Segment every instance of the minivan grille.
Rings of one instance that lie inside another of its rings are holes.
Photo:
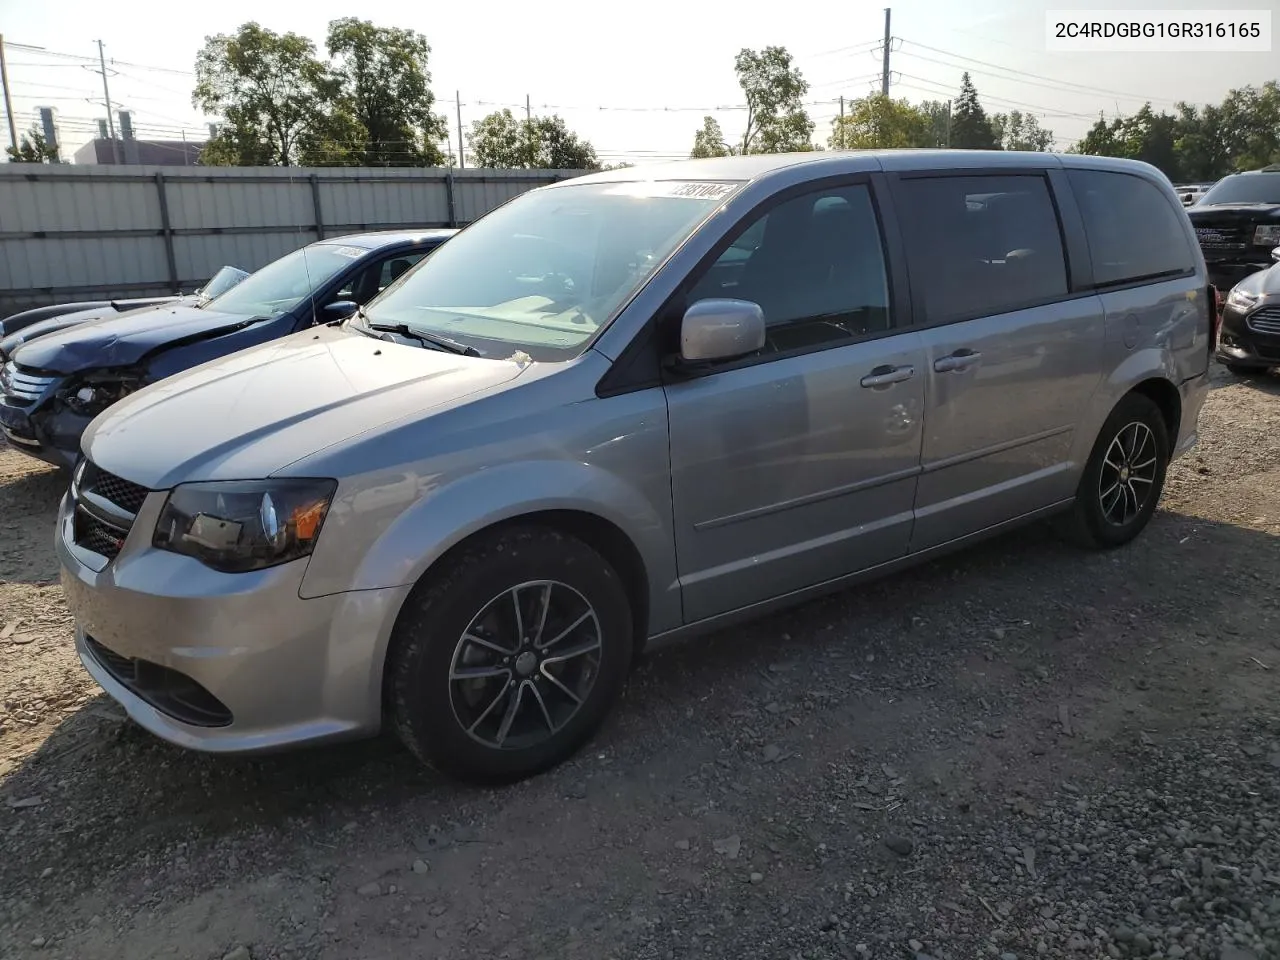
[[[78,470],[72,484],[74,541],[78,545],[110,560],[118,555],[131,529],[134,519],[150,490],[107,471],[86,460]],[[117,509],[110,512],[103,504],[104,500]]]
[[[1280,306],[1264,307],[1248,317],[1246,321],[1249,328],[1258,333],[1269,335],[1280,336]]]
[[[130,514],[137,514],[150,490],[140,485],[126,480],[100,468],[91,462],[87,462],[79,484],[81,490],[92,492],[114,504]]]
[[[74,537],[77,544],[110,560],[117,556],[129,531],[125,528],[118,527],[105,521],[90,513],[83,506],[76,506],[74,516]]]

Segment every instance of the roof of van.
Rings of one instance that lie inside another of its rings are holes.
[[[433,229],[373,231],[364,233],[327,237],[319,243],[335,243],[348,246],[363,247],[371,250],[402,243],[407,244],[445,240],[457,233],[457,229],[445,228]]]
[[[737,156],[673,161],[613,169],[558,182],[554,187],[589,182],[618,182],[642,180],[748,181],[757,179],[784,168],[812,166],[814,176],[882,170],[908,170],[921,167],[941,169],[1034,167],[1040,169],[1069,167],[1137,171],[1163,176],[1151,165],[1135,160],[1068,154],[990,150],[931,149],[897,149],[893,150],[837,150]]]

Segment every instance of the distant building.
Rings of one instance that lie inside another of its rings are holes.
[[[89,164],[108,165],[118,163],[133,165],[170,166],[196,165],[205,145],[203,141],[121,139],[95,138],[74,152],[73,159],[74,164]],[[114,151],[117,147],[120,151],[118,161]]]

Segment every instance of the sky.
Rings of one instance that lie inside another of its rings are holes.
[[[786,46],[810,87],[807,109],[817,124],[815,139],[825,143],[841,97],[857,98],[879,89],[884,7],[855,0],[800,0],[756,5],[664,0],[616,5],[570,0],[542,5],[501,0],[429,4],[388,0],[369,8],[331,0],[222,1],[206,6],[136,0],[123,6],[94,0],[0,0],[0,23],[19,134],[30,128],[39,106],[55,107],[65,157],[95,134],[97,118],[106,116],[98,66],[74,58],[97,58],[97,40],[104,42],[112,103],[132,111],[141,138],[205,139],[208,119],[191,106],[192,66],[205,38],[253,19],[272,30],[303,33],[321,49],[329,20],[354,15],[421,32],[430,41],[432,83],[440,112],[448,114],[455,151],[458,99],[464,127],[502,106],[561,115],[572,129],[592,143],[603,162],[675,159],[687,155],[705,113],[718,117],[727,138],[740,137],[746,109],[732,69],[735,55],[743,47]],[[1099,115],[1131,115],[1147,101],[1167,110],[1179,99],[1198,104],[1217,102],[1232,88],[1280,78],[1280,37],[1269,53],[1136,54],[1055,52],[1045,50],[1045,11],[1103,7],[1097,0],[894,0],[891,22],[891,95],[915,101],[954,98],[967,68],[989,114],[1017,109],[1037,115],[1063,150],[1082,135]],[[1208,0],[1178,5],[1175,0],[1126,0],[1126,8],[1270,9],[1280,32],[1280,0]]]

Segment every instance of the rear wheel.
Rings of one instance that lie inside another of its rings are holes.
[[[1103,425],[1081,478],[1075,503],[1070,511],[1057,521],[1057,529],[1067,539],[1080,545],[1095,548],[1114,548],[1130,542],[1145,528],[1154,512],[1161,496],[1169,459],[1170,442],[1167,426],[1158,405],[1142,394],[1130,394],[1121,401]]]
[[[422,760],[465,779],[485,781],[517,780],[566,760],[591,736],[616,700],[630,664],[633,645],[631,611],[623,584],[611,566],[587,544],[549,528],[521,527],[499,531],[468,546],[443,569],[418,585],[407,600],[394,634],[388,660],[388,702],[394,726],[405,745]]]

